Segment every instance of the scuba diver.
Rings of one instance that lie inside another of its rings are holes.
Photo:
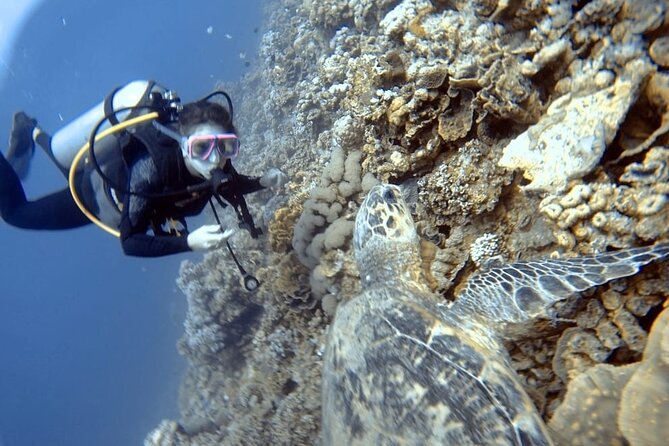
[[[152,81],[134,81],[111,92],[104,100],[51,137],[38,127],[36,121],[21,112],[15,114],[7,157],[0,155],[0,215],[5,222],[18,228],[55,230],[79,227],[93,222],[119,238],[125,255],[148,257],[168,255],[193,250],[211,250],[226,244],[242,274],[246,275],[227,242],[235,230],[222,228],[212,199],[223,206],[230,205],[236,211],[240,227],[246,229],[255,239],[261,232],[254,224],[243,195],[285,184],[285,174],[271,167],[261,178],[238,174],[231,162],[239,152],[240,145],[233,122],[232,102],[226,92],[217,91],[201,99],[182,105],[176,94]],[[36,142],[68,178],[69,187],[33,201],[27,201],[21,181],[27,173]],[[219,224],[202,226],[189,233],[185,218],[199,214],[209,202]],[[224,96],[228,108],[211,100],[214,96]]]

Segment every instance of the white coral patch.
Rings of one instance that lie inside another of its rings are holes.
[[[630,75],[620,75],[611,86],[586,94],[568,93],[555,100],[540,121],[514,139],[505,147],[503,155],[499,162],[502,167],[523,169],[526,179],[531,181],[524,189],[557,192],[565,189],[569,180],[580,178],[589,173],[599,162],[606,147],[613,139],[630,106],[637,97],[639,86],[648,71],[645,62],[630,63],[626,72]]]

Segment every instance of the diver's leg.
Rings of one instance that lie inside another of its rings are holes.
[[[35,127],[32,136],[33,140],[41,147],[54,164],[59,169],[66,179],[68,179],[69,174],[68,170],[62,167],[55,157],[53,153],[51,143],[52,139],[50,135],[44,131],[39,127]]]
[[[33,129],[36,127],[36,120],[29,117],[23,112],[18,112],[13,115],[13,121],[9,141],[9,146],[6,159],[13,168],[17,175],[22,179],[26,178],[28,174],[31,160],[34,153]]]
[[[75,228],[91,223],[88,219],[77,207],[68,189],[49,195],[34,201],[27,201],[20,179],[5,157],[0,152],[0,217],[9,224],[16,227],[27,229],[38,229],[51,230]]]
[[[29,173],[30,163],[34,153],[35,142],[37,143],[65,177],[67,179],[69,174],[68,170],[62,167],[53,154],[51,143],[51,136],[39,127],[36,120],[27,116],[24,112],[18,112],[13,115],[13,121],[9,143],[9,147],[6,158],[20,179],[25,179]]]

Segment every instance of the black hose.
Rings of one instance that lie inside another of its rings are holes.
[[[232,249],[232,247],[226,239],[226,246],[243,279],[246,290],[250,292],[256,291],[260,285],[260,282],[253,276],[246,271],[238,260]],[[209,202],[215,218],[222,232],[223,230],[222,224],[219,217],[212,200],[210,198]]]

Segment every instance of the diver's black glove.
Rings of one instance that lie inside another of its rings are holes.
[[[29,117],[23,112],[18,112],[13,115],[13,122],[9,142],[9,146],[6,158],[8,162],[12,165],[19,178],[24,179],[28,174],[31,160],[34,153],[35,144],[33,138],[33,131],[37,123],[35,119]]]
[[[211,179],[211,183],[213,190],[215,194],[220,194],[224,191],[230,180],[230,175],[225,173],[220,169],[214,169],[211,174],[212,174]]]

